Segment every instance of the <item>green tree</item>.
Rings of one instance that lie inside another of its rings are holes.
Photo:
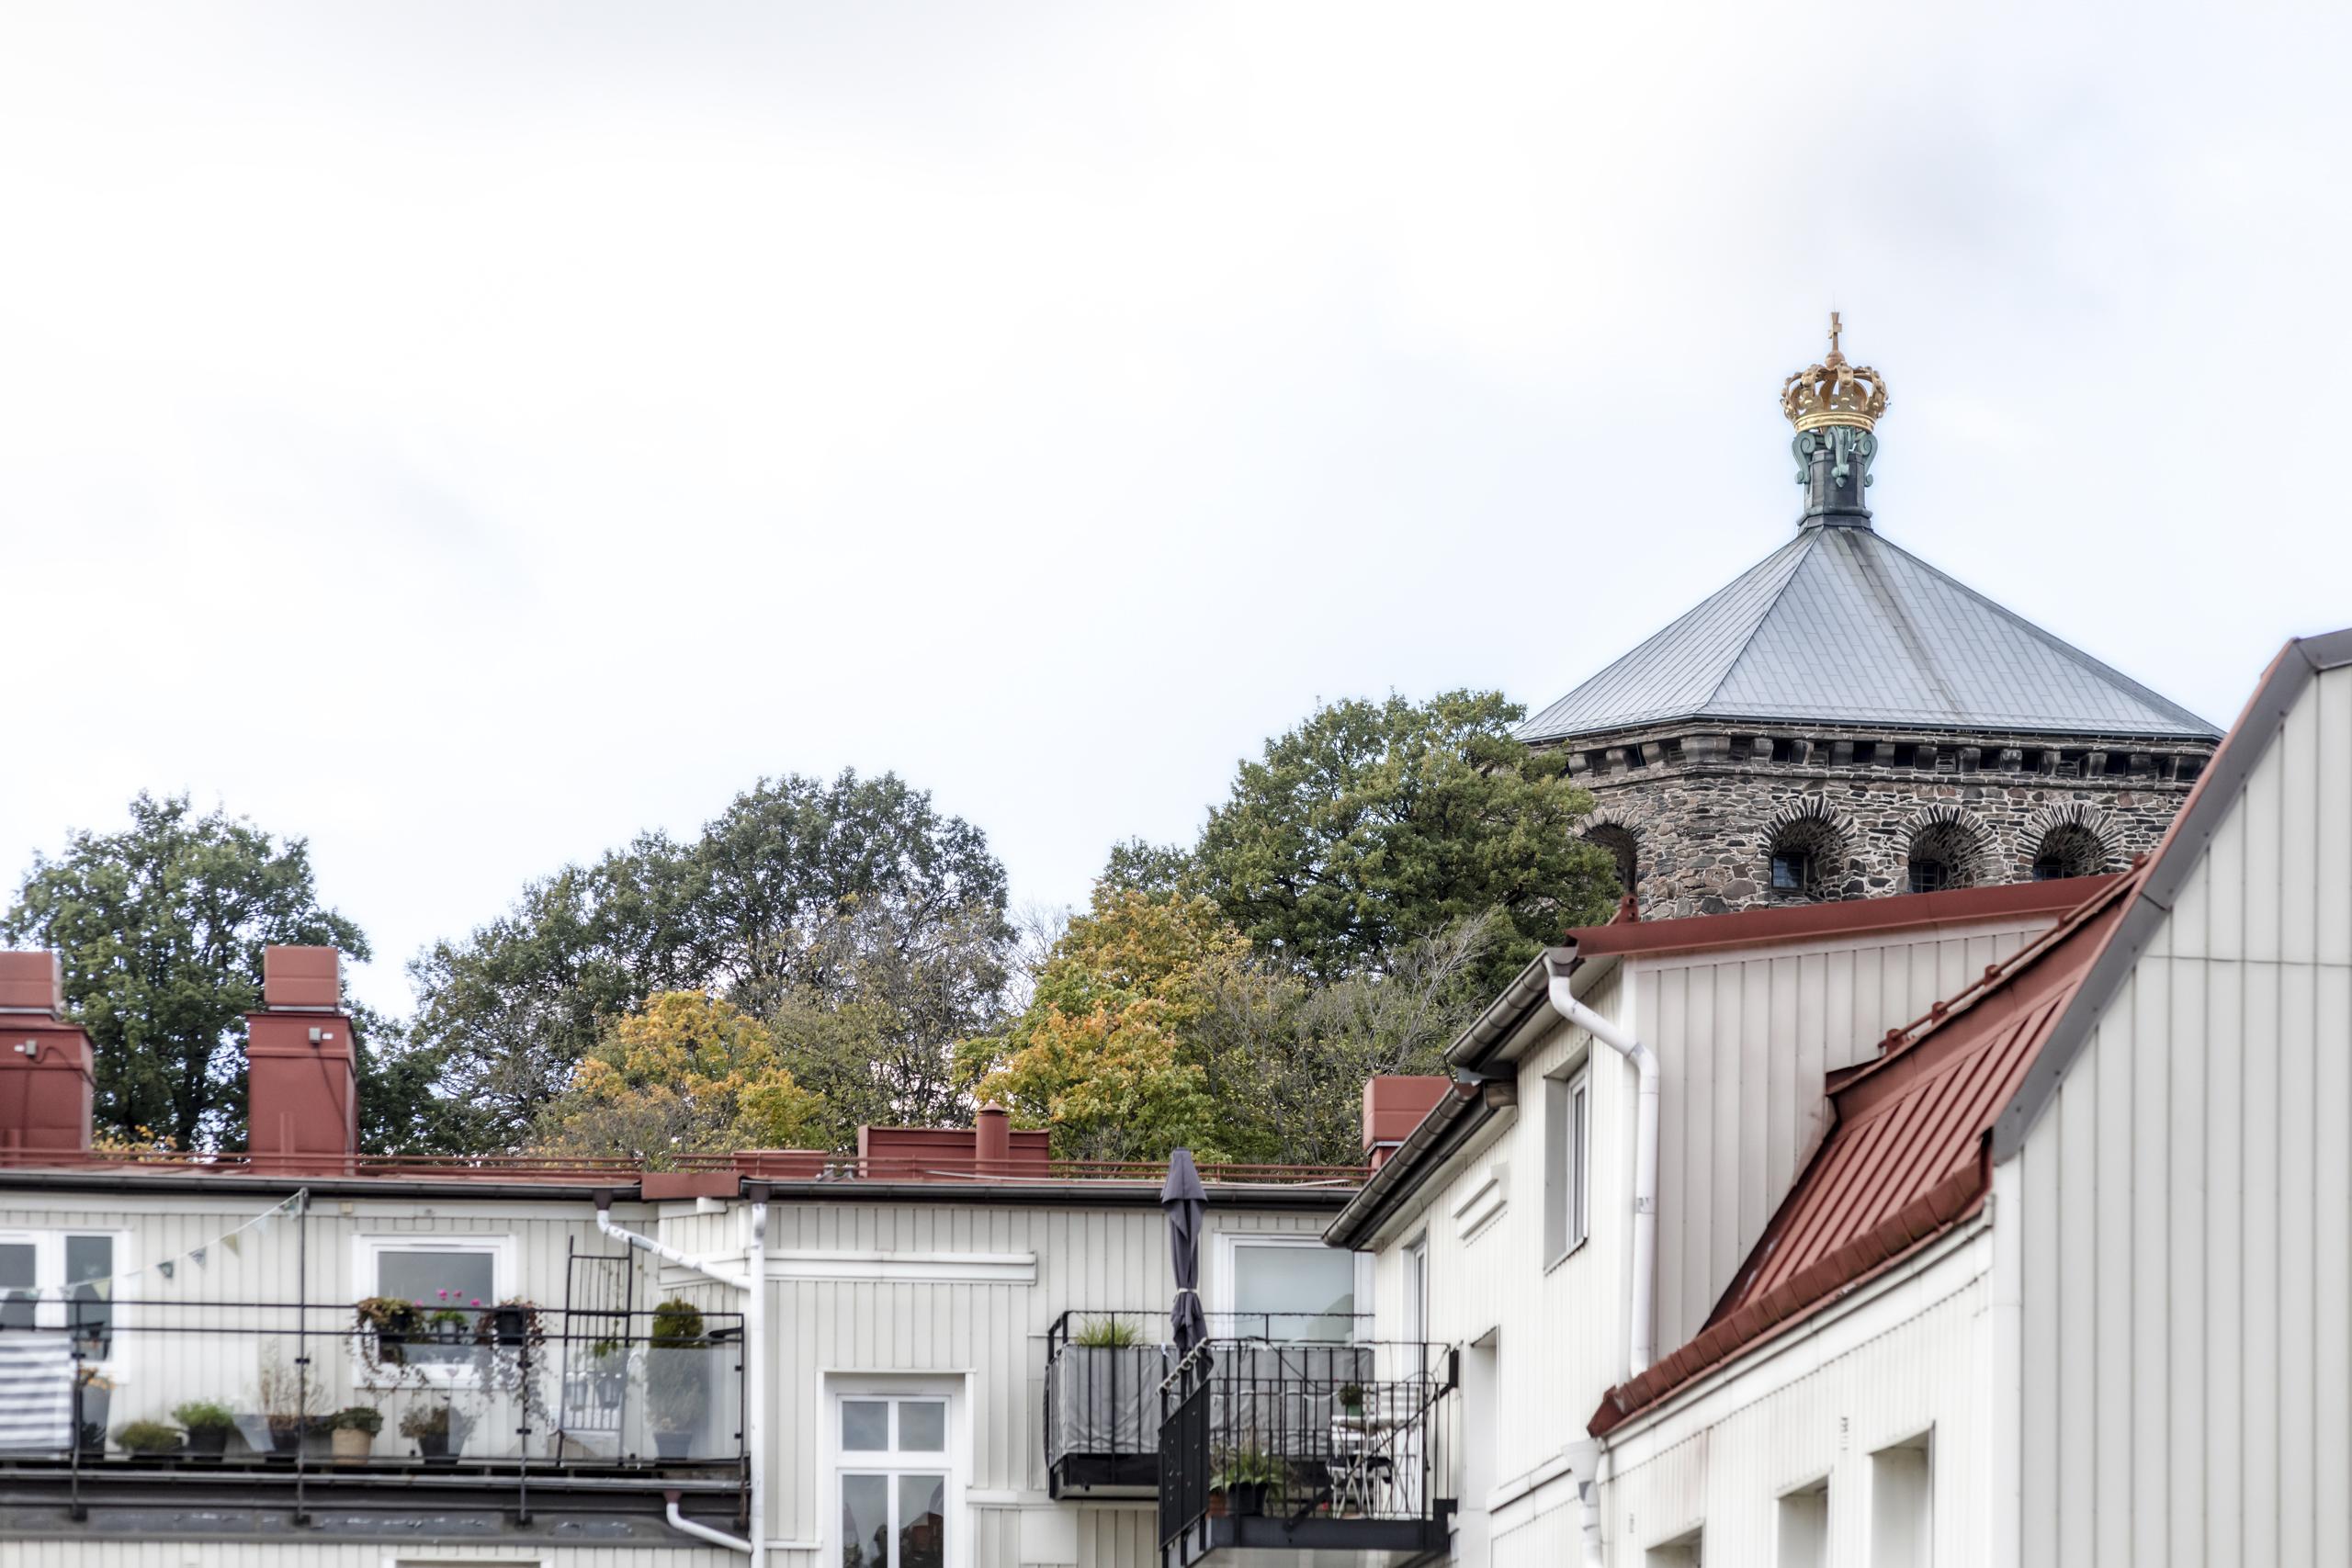
[[[158,799],[143,792],[131,802],[130,828],[116,833],[74,832],[61,856],[39,856],[0,925],[6,941],[57,948],[62,956],[68,1008],[91,1035],[94,1051],[94,1126],[100,1135],[143,1142],[164,1137],[183,1149],[234,1146],[243,1141],[244,1109],[244,1016],[260,1003],[263,948],[270,944],[331,945],[363,962],[370,948],[357,925],[319,902],[305,840],[277,840],[244,818],[196,812],[186,795]],[[416,1086],[377,1077],[377,1116],[411,1120],[417,1109],[386,1102]],[[374,1068],[365,1031],[356,1029],[364,1081]]]
[[[1180,1145],[1209,1157],[1226,1147],[1225,1128],[1193,1032],[1214,1004],[1227,972],[1249,963],[1248,944],[1207,898],[1116,886],[1108,878],[1098,884],[1090,913],[1072,919],[1033,976],[1031,1002],[1001,1036],[965,1040],[956,1049],[959,1070],[982,1100],[1002,1100],[1023,1125],[1051,1127],[1056,1154],[1071,1158],[1157,1160]]]
[[[977,827],[937,812],[928,795],[890,774],[867,780],[847,772],[830,784],[799,776],[758,783],[688,843],[652,834],[588,867],[572,867],[528,887],[514,910],[462,941],[437,943],[411,966],[421,998],[414,1035],[445,1062],[445,1087],[471,1109],[467,1136],[478,1147],[509,1146],[528,1136],[537,1109],[561,1089],[605,1025],[662,990],[705,990],[777,1024],[786,1059],[824,1083],[834,1115],[870,1111],[869,1120],[944,1121],[960,1112],[944,1043],[994,1024],[1012,944],[1003,872]],[[811,1030],[811,1010],[851,1010],[840,1022]],[[868,1050],[854,1068],[839,1055],[854,1041]]]
[[[1270,961],[1322,984],[1382,968],[1408,943],[1498,910],[1510,930],[1479,964],[1475,983],[1490,990],[1568,926],[1605,919],[1616,896],[1613,865],[1606,852],[1581,840],[1577,821],[1593,807],[1589,793],[1568,782],[1565,754],[1530,754],[1511,735],[1524,710],[1494,693],[1452,692],[1427,702],[1349,700],[1324,706],[1241,767],[1228,800],[1212,812],[1193,857],[1199,884]]]
[[[800,1086],[782,1061],[768,1028],[729,1004],[695,991],[654,995],[641,1011],[619,1019],[576,1066],[567,1090],[542,1111],[537,1145],[544,1153],[624,1157],[663,1168],[681,1154],[803,1146],[830,1122],[821,1097]]]

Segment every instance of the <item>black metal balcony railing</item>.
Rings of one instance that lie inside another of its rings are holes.
[[[1452,1511],[1455,1362],[1451,1348],[1420,1344],[1212,1341],[1177,1366],[1162,1387],[1159,1437],[1159,1534],[1165,1568],[1183,1568],[1220,1545],[1351,1551],[1369,1561],[1405,1561],[1442,1546]]]
[[[425,1311],[370,1325],[351,1304],[117,1300],[49,1304],[30,1322],[19,1312],[0,1341],[16,1347],[6,1393],[16,1408],[71,1409],[55,1443],[0,1454],[0,1472],[13,1491],[55,1483],[77,1518],[88,1486],[119,1499],[126,1483],[151,1479],[187,1483],[209,1476],[268,1492],[286,1487],[298,1516],[315,1487],[368,1484],[514,1492],[518,1517],[528,1519],[534,1490],[745,1492],[743,1320],[739,1313],[704,1312],[697,1325],[650,1311],[492,1307]]]
[[[1057,1497],[1069,1491],[1107,1487],[1152,1488],[1159,1477],[1161,1386],[1175,1365],[1170,1321],[1164,1309],[1111,1312],[1065,1312],[1047,1330],[1044,1427],[1049,1493]],[[1371,1328],[1369,1316],[1340,1314],[1209,1314],[1212,1337],[1235,1343],[1320,1345],[1350,1342]]]

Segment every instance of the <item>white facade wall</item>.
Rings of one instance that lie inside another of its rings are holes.
[[[1706,1568],[1772,1568],[1779,1562],[1779,1512],[1782,1496],[1826,1486],[1827,1533],[1820,1568],[1883,1568],[1889,1554],[1873,1550],[1873,1532],[1893,1521],[1874,1518],[1875,1456],[1924,1444],[1928,1486],[1927,1561],[1944,1568],[1973,1568],[1987,1562],[1989,1232],[1981,1223],[1741,1364],[1734,1376],[1703,1381],[1657,1415],[1640,1417],[1611,1434],[1602,1503],[1609,1562],[1618,1568],[1647,1568],[1650,1549],[1699,1533]]]
[[[1490,1495],[1462,1497],[1471,1551],[1487,1550],[1495,1568],[1552,1568],[1582,1553],[1578,1483],[1591,1476],[1587,1424],[1607,1389],[1625,1378],[1636,1076],[1623,1059],[1544,1010],[1506,1048],[1518,1054],[1518,1100],[1380,1229],[1374,1296],[1384,1338],[1405,1320],[1403,1249],[1423,1236],[1429,1247],[1429,1338],[1457,1346],[1491,1342],[1493,1408],[1461,1407],[1464,1429],[1493,1428]],[[1652,1047],[1661,1061],[1658,1352],[1665,1355],[1695,1335],[1820,1139],[1826,1073],[1870,1059],[1887,1029],[1911,1021],[2052,923],[2041,917],[1734,951],[1597,958],[1579,995]],[[1571,1073],[1593,1063],[1589,1239],[1563,1261],[1547,1266],[1544,1224],[1545,1079]]]
[[[2021,1364],[2010,1371],[2021,1416],[2018,1561],[2030,1564],[2352,1563],[2352,669],[2318,673],[2256,767],[2146,951],[2019,1150]]]
[[[1088,1207],[988,1201],[866,1201],[849,1191],[822,1201],[773,1201],[769,1215],[768,1533],[775,1564],[838,1562],[831,1396],[844,1377],[932,1379],[955,1398],[960,1510],[949,1568],[1141,1568],[1157,1561],[1156,1522],[1149,1499],[1054,1503],[1045,1491],[1043,1404],[1046,1330],[1065,1310],[1163,1314],[1174,1292],[1164,1216],[1155,1204]],[[374,1289],[354,1273],[355,1235],[511,1237],[516,1292],[549,1308],[563,1303],[567,1241],[588,1254],[625,1250],[599,1233],[588,1201],[319,1199],[308,1221],[308,1292],[312,1303],[348,1303]],[[542,1562],[552,1568],[695,1568],[732,1559],[698,1546],[414,1551],[350,1544],[281,1546],[91,1538],[0,1543],[0,1564],[296,1564]],[[117,1194],[0,1189],[0,1230],[116,1232],[118,1271],[179,1257],[249,1219],[274,1201],[225,1178],[164,1193]],[[140,1309],[127,1303],[111,1370],[121,1378],[107,1424],[166,1414],[185,1398],[220,1398],[252,1408],[259,1343],[223,1337],[158,1340],[140,1333]],[[182,1261],[169,1284],[148,1275],[126,1292],[208,1304],[170,1315],[175,1324],[249,1325],[255,1314],[229,1303],[296,1300],[297,1227],[280,1220],[265,1238],[247,1231],[233,1252],[211,1247],[200,1269]],[[616,1224],[739,1267],[749,1237],[749,1204],[617,1204]],[[1328,1209],[1245,1209],[1226,1194],[1212,1198],[1203,1251],[1204,1292],[1214,1306],[1222,1289],[1218,1236],[1239,1234],[1318,1238]],[[636,1252],[639,1310],[674,1293],[714,1311],[741,1311],[742,1293]],[[324,1407],[367,1400],[388,1411],[379,1453],[408,1447],[395,1430],[401,1395],[356,1393],[347,1355],[318,1359],[330,1382]],[[313,1325],[345,1323],[349,1313],[322,1309]]]
[[[1887,1030],[1917,1020],[2055,922],[2042,918],[1925,931],[1863,942],[1849,939],[1726,953],[1634,959],[1636,1029],[1661,1062],[1660,1221],[1657,1340],[1661,1355],[1695,1337],[1824,1134],[1826,1074],[1873,1059]]]

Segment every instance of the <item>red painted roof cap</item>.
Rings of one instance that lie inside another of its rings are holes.
[[[341,1008],[340,953],[335,948],[322,946],[271,946],[266,947],[264,956],[264,1005],[269,1009],[334,1010]]]
[[[62,964],[59,954],[51,950],[0,953],[0,1010],[31,1010],[54,1016],[63,1010]]]

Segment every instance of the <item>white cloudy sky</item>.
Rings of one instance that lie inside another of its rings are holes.
[[[2351,216],[2344,24],[2314,9],[1801,7],[981,5],[73,6],[20,1],[0,9],[0,591],[7,625],[0,882],[76,827],[110,827],[135,790],[186,791],[311,841],[323,892],[378,941],[362,994],[404,1006],[406,957],[497,912],[526,879],[658,826],[688,832],[760,773],[896,769],[988,830],[1024,901],[1077,901],[1114,839],[1188,837],[1241,756],[1324,697],[1487,684],[1543,704],[1782,540],[1795,515],[1779,378],[1816,355],[1830,304],[1894,389],[1873,503],[1891,537],[2210,716],[2227,720],[2281,638],[2352,621],[2343,475]]]

